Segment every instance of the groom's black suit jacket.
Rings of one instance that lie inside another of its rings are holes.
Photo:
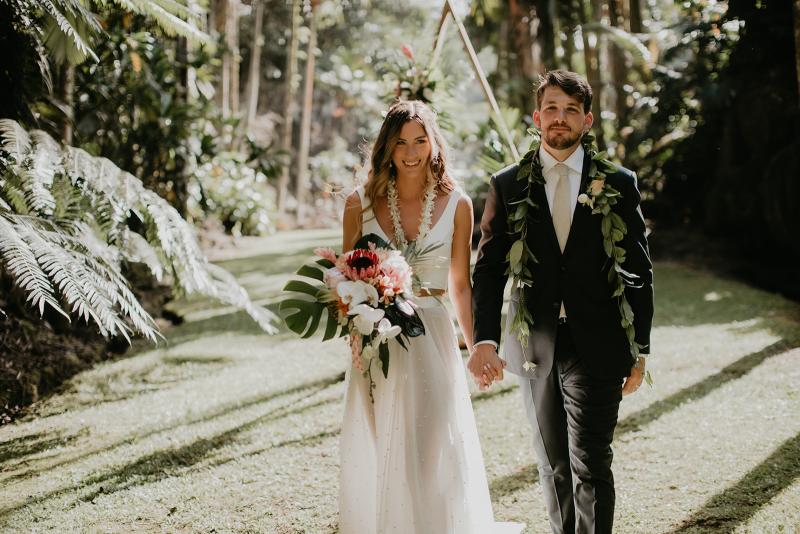
[[[533,286],[525,289],[525,303],[534,319],[529,341],[533,350],[533,362],[538,365],[537,373],[549,374],[553,364],[556,334],[560,304],[563,300],[576,350],[591,372],[604,376],[628,376],[633,362],[627,337],[622,326],[617,300],[612,297],[612,288],[608,281],[608,273],[611,263],[604,250],[600,215],[592,215],[588,206],[576,204],[568,239],[563,255],[559,247],[543,184],[536,184],[533,198],[539,207],[528,216],[528,245],[538,261],[533,266]],[[521,199],[528,181],[516,179],[518,164],[504,169],[492,176],[480,227],[482,232],[473,278],[473,307],[476,342],[486,340],[500,341],[503,294],[507,279],[507,254],[514,240],[507,223],[510,202]],[[640,352],[648,355],[653,309],[652,269],[645,233],[645,224],[639,205],[640,197],[634,172],[620,167],[617,172],[606,177],[607,183],[623,195],[612,210],[623,218],[628,233],[621,244],[627,254],[623,268],[639,277],[640,288],[627,287],[625,293],[634,313],[635,341],[646,346]],[[585,159],[579,192],[587,191],[589,160],[588,154]]]

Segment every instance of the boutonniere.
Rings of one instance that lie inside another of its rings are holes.
[[[627,233],[626,222],[612,209],[623,196],[605,180],[608,175],[617,172],[617,167],[598,150],[591,133],[586,133],[581,140],[584,149],[589,158],[589,183],[585,191],[579,195],[578,202],[592,210],[591,214],[600,216],[604,250],[609,259],[608,281],[613,290],[612,296],[617,302],[621,318],[621,325],[628,339],[633,361],[637,362],[640,348],[634,339],[633,311],[625,295],[625,287],[640,287],[638,276],[623,269],[625,250],[621,245]],[[520,161],[516,179],[527,182],[522,198],[509,203],[514,209],[509,209],[508,226],[513,231],[514,240],[507,257],[509,263],[508,272],[512,277],[512,291],[532,286],[532,264],[539,262],[527,244],[528,221],[539,207],[533,199],[534,184],[544,184],[543,169],[538,157],[541,140],[538,130],[528,130],[534,138],[529,150]],[[524,302],[525,291],[519,291],[519,304],[518,311],[512,322],[511,331],[516,333],[522,345],[526,345],[534,319]]]

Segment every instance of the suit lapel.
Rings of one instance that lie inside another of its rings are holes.
[[[579,239],[580,235],[586,235],[583,229],[590,220],[591,212],[587,207],[576,202],[575,210],[573,216],[571,225],[564,251],[565,256],[570,249],[573,242]],[[584,157],[581,180],[578,191],[578,195],[586,191],[588,184],[588,178],[591,162],[588,152]],[[550,226],[552,227],[552,216]],[[554,229],[552,234],[556,235]]]

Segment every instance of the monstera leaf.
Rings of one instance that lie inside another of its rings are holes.
[[[286,324],[289,329],[304,338],[313,336],[321,324],[323,314],[327,315],[323,340],[331,339],[336,335],[339,324],[336,316],[335,303],[326,300],[328,291],[327,287],[320,283],[310,283],[304,280],[291,280],[284,286],[283,290],[290,293],[290,297],[281,302],[279,309]],[[324,270],[333,267],[333,263],[326,259],[319,259],[313,264],[302,265],[296,274],[318,282],[323,280]]]

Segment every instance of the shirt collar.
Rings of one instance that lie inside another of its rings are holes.
[[[581,143],[577,148],[563,163],[571,170],[579,175],[582,174],[584,155],[585,153]],[[543,174],[547,175],[558,162],[542,145],[539,150],[540,158],[543,169]]]

